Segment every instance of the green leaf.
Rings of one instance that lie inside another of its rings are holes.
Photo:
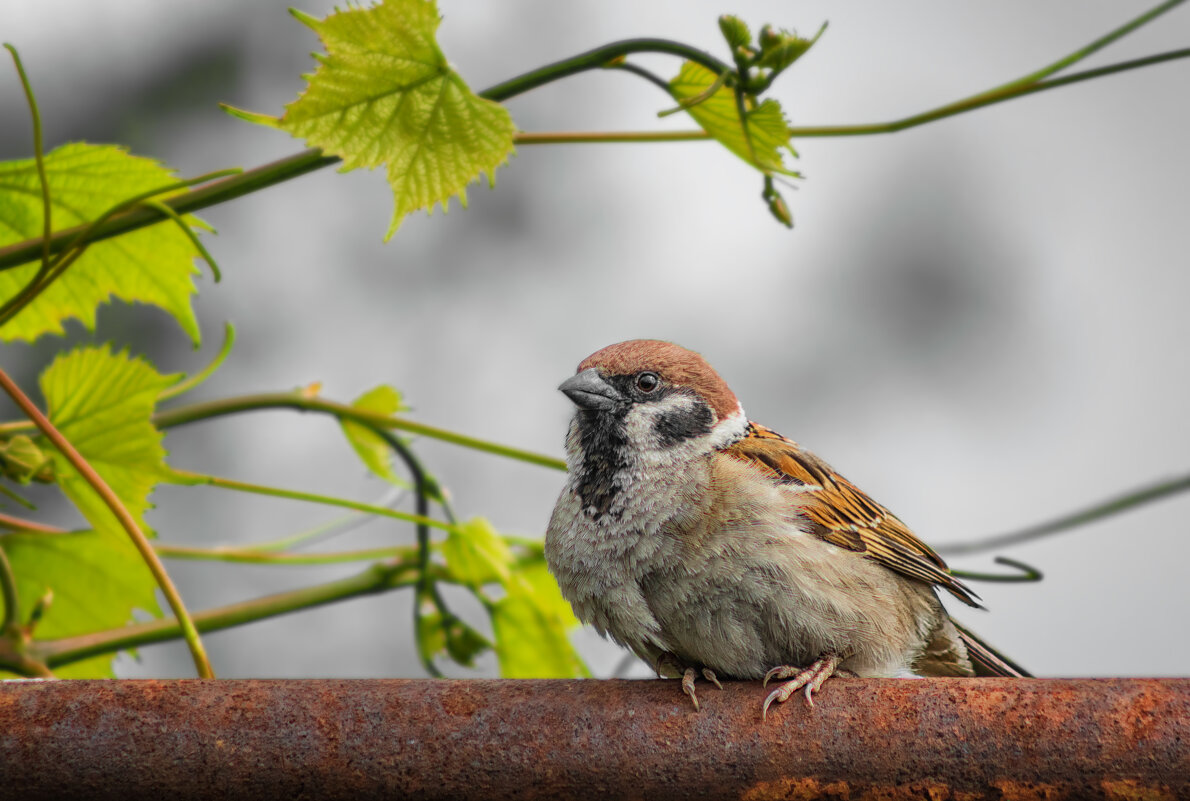
[[[457,580],[472,587],[477,587],[494,582],[507,583],[510,577],[513,555],[507,544],[490,522],[482,518],[474,518],[452,529],[441,548],[447,567]]]
[[[22,614],[28,616],[39,600],[52,590],[52,601],[34,630],[36,639],[56,639],[116,628],[129,623],[135,608],[159,617],[161,611],[155,597],[156,582],[127,537],[118,540],[87,531],[60,535],[28,534],[8,534],[0,538],[13,570]],[[96,678],[113,677],[111,655],[102,655],[54,669],[55,675],[64,678]]]
[[[396,205],[386,240],[393,235],[408,212],[441,204],[445,210],[453,194],[466,206],[465,186],[485,173],[493,185],[495,170],[512,154],[515,126],[504,107],[475,95],[451,68],[434,38],[440,19],[435,3],[428,0],[388,0],[369,8],[347,8],[320,20],[294,10],[295,16],[319,35],[328,53],[316,56],[320,63],[303,94],[286,108],[279,127],[332,155],[341,156],[345,169],[385,165]]]
[[[124,352],[113,354],[107,345],[96,348],[83,348],[58,356],[41,376],[41,386],[52,422],[115,492],[139,524],[144,527],[143,513],[149,506],[148,497],[155,484],[169,476],[161,435],[150,421],[159,392],[176,381],[178,376],[160,374],[149,364]],[[53,457],[61,488],[100,534],[124,541],[128,537],[103,500],[56,449]]]
[[[746,162],[767,175],[777,173],[797,177],[801,174],[786,167],[782,151],[786,150],[795,158],[797,154],[790,143],[790,129],[778,102],[769,98],[745,111],[746,127],[741,122],[735,94],[731,88],[723,86],[704,100],[685,109],[705,131]],[[689,101],[707,93],[720,77],[701,65],[689,61],[684,63],[678,75],[669,84],[671,92],[679,102]]]
[[[517,576],[526,591],[545,615],[558,621],[563,628],[568,629],[579,626],[580,622],[574,614],[572,608],[562,595],[557,583],[549,571],[543,555],[537,560],[524,564],[517,570]]]
[[[502,676],[509,678],[547,678],[588,676],[589,672],[570,643],[564,621],[542,604],[529,583],[514,581],[509,586],[509,594],[491,606],[490,610],[496,643],[495,648]]]
[[[63,321],[75,317],[93,331],[97,307],[114,296],[124,301],[153,304],[170,313],[197,346],[200,335],[189,297],[196,291],[193,280],[199,250],[174,222],[167,221],[94,244],[45,291],[0,330],[0,340],[31,341],[46,333],[64,334]],[[52,199],[52,223],[57,230],[92,221],[129,198],[176,182],[173,172],[152,159],[134,156],[119,146],[72,143],[53,149],[44,159]],[[30,159],[0,163],[0,247],[43,234],[41,191],[35,161]],[[37,262],[0,272],[0,301],[13,297],[29,282],[41,265]],[[211,230],[198,219],[187,215],[183,219],[195,230]]]
[[[402,487],[409,487],[408,483],[398,477],[391,464],[392,450],[388,443],[372,430],[356,422],[341,417],[341,427],[347,439],[357,454],[371,472],[389,482]],[[403,409],[399,392],[390,386],[380,385],[363,394],[352,403],[352,407],[359,410],[390,416]]]

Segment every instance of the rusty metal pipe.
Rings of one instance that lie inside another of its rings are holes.
[[[1190,799],[1190,679],[1003,680],[999,679],[864,680],[832,679],[809,710],[797,696],[760,719],[763,692],[758,683],[728,683],[722,692],[700,683],[702,711],[696,713],[672,681],[400,680],[37,681],[0,684],[0,797],[24,800],[74,798],[169,800],[197,799],[546,798],[685,798]]]

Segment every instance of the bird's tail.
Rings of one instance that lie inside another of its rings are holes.
[[[952,620],[966,648],[977,677],[1031,677],[1030,673],[983,641],[966,628]]]

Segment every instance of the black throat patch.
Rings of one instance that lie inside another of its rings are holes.
[[[670,448],[692,438],[711,433],[714,413],[704,401],[683,388],[663,386],[653,393],[644,393],[633,386],[633,376],[612,376],[605,379],[619,392],[624,401],[611,409],[601,410],[579,409],[576,418],[583,460],[576,482],[584,513],[596,520],[609,513],[616,497],[623,488],[615,484],[616,477],[629,468],[632,445],[629,439],[626,420],[629,411],[637,405],[658,403],[674,395],[686,395],[690,401],[657,416],[653,423],[653,430],[661,447]]]
[[[614,476],[628,467],[627,453],[629,446],[625,422],[628,406],[611,411],[579,410],[576,417],[583,457],[583,461],[577,479],[577,487],[585,514],[593,510],[592,518],[598,519],[607,513],[619,489],[613,482]]]

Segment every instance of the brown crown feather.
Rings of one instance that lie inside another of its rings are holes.
[[[739,401],[724,381],[700,354],[666,341],[641,339],[623,342],[606,347],[590,355],[579,364],[578,372],[594,367],[605,375],[632,375],[644,371],[655,372],[668,383],[693,389],[705,400],[715,413],[717,422],[740,410]]]

